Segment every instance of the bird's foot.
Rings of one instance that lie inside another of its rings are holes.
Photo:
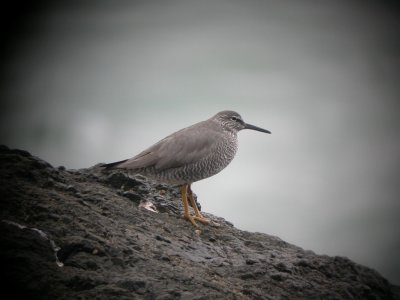
[[[208,225],[210,224],[210,220],[206,218],[201,215],[197,216],[193,216],[193,219],[202,223]]]
[[[183,216],[183,218],[189,221],[194,227],[198,228],[198,226],[195,221],[193,216],[192,216],[189,214],[186,215],[185,213]]]
[[[193,216],[189,214],[187,215],[184,214],[183,217],[185,219],[192,223],[191,224],[197,228],[198,228],[196,221],[200,222],[206,225],[209,225],[211,221],[210,220],[206,218],[201,215],[197,216]]]

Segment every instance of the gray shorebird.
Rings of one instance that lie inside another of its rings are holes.
[[[237,134],[241,129],[251,129],[266,133],[271,133],[270,131],[245,123],[240,115],[233,111],[221,111],[209,119],[180,130],[168,136],[132,158],[104,165],[107,168],[112,168],[125,169],[165,183],[180,185],[185,218],[197,227],[196,220],[206,224],[210,221],[203,217],[198,208],[195,201],[190,187],[192,183],[209,177],[218,173],[223,169],[231,162],[235,155],[238,147]],[[194,211],[194,215],[190,215],[188,202],[189,200]]]

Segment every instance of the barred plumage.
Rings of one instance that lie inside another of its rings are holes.
[[[237,149],[237,132],[243,129],[251,129],[267,133],[271,133],[267,130],[245,123],[239,114],[233,111],[222,111],[205,121],[200,122],[189,127],[183,129],[172,134],[130,159],[125,160],[105,165],[108,168],[116,168],[125,169],[163,182],[182,185],[182,198],[185,211],[183,216],[195,225],[194,219],[204,222],[206,222],[199,212],[191,195],[190,184],[217,174],[229,164],[235,156]],[[188,198],[190,201],[195,211],[195,216],[190,216],[188,210]]]

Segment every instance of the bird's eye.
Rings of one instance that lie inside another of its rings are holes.
[[[230,118],[232,119],[230,120],[236,121],[240,120],[235,116],[234,116]]]

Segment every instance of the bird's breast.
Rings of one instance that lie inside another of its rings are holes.
[[[197,181],[214,175],[218,173],[226,167],[233,159],[236,153],[237,149],[237,139],[233,137],[230,139],[221,139],[210,152],[208,155],[191,166],[189,167],[194,175],[192,179],[193,181]]]
[[[171,168],[158,172],[153,168],[142,169],[142,174],[164,182],[177,184],[192,183],[212,176],[218,173],[226,167],[231,162],[235,155],[237,150],[237,140],[236,136],[227,136],[222,138],[209,149],[208,154],[191,163],[180,166],[181,167]]]

